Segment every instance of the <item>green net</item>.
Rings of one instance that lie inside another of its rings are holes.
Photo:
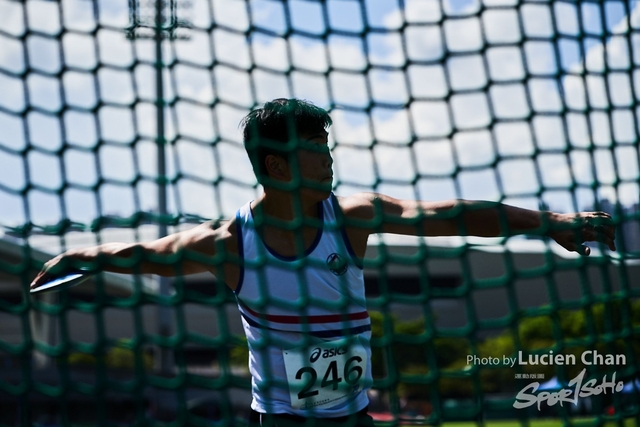
[[[539,238],[504,239],[371,237],[365,265],[368,306],[371,315],[374,383],[370,409],[381,423],[435,424],[464,420],[473,425],[507,419],[532,426],[543,416],[552,426],[578,419],[592,425],[640,421],[640,263],[638,104],[640,6],[637,1],[381,0],[210,0],[150,2],[137,0],[0,0],[0,424],[142,425],[148,422],[205,425],[215,419],[227,425],[245,421],[250,400],[246,345],[233,297],[223,284],[203,275],[165,279],[104,273],[70,291],[31,298],[27,286],[44,261],[67,249],[115,241],[147,241],[207,219],[233,219],[237,208],[260,193],[237,124],[252,108],[279,96],[307,99],[330,111],[334,123],[330,136],[338,196],[373,190],[406,200],[481,199],[563,212],[599,209],[612,213],[617,227],[617,253],[595,243],[590,258],[576,257]],[[573,388],[583,369],[586,380],[615,381],[605,392],[586,392],[572,404],[552,400],[515,409],[516,395],[534,381],[549,393]]]

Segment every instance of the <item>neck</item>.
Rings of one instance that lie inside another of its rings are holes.
[[[300,216],[300,212],[305,217],[317,218],[317,206],[318,200],[309,200],[299,194],[295,195],[291,193],[270,188],[271,189],[265,189],[264,194],[257,200],[256,207],[260,209],[267,216],[284,220],[291,220]]]

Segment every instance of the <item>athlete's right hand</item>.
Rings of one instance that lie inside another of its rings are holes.
[[[61,276],[65,273],[71,271],[71,259],[73,255],[70,250],[51,259],[44,264],[41,270],[30,285],[30,290],[33,290],[57,277]]]

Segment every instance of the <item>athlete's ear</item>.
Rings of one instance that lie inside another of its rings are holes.
[[[279,179],[289,179],[289,169],[287,164],[284,158],[280,156],[272,155],[267,155],[265,159],[265,164],[267,171],[271,177]]]

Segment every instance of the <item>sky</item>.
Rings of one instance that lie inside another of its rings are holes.
[[[402,198],[433,200],[456,198],[496,200],[535,209],[542,201],[557,211],[569,212],[593,206],[596,197],[629,204],[638,203],[639,156],[635,105],[639,96],[640,37],[631,31],[640,27],[640,12],[635,1],[531,2],[453,0],[329,0],[322,2],[307,0],[192,0],[179,15],[193,26],[180,32],[190,39],[163,43],[166,136],[171,143],[167,150],[170,212],[209,218],[227,218],[260,192],[243,148],[238,122],[253,107],[277,97],[300,97],[330,110],[334,122],[330,134],[338,196],[371,190]],[[152,40],[128,40],[122,30],[131,24],[126,0],[0,1],[0,227],[14,227],[30,221],[39,226],[52,225],[65,218],[85,225],[101,215],[128,216],[157,208],[156,167],[155,51]]]

